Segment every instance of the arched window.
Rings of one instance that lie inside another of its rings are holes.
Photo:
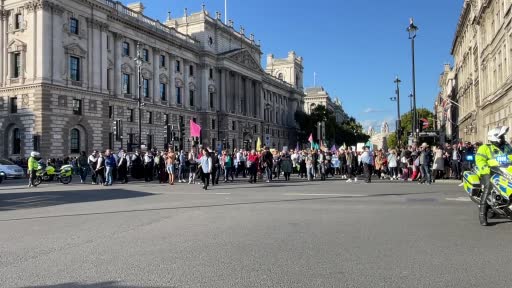
[[[70,151],[72,154],[76,154],[80,153],[80,131],[77,129],[75,128],[71,130],[70,135]]]
[[[283,73],[279,73],[278,75],[278,79],[283,80],[284,76],[283,78]]]
[[[18,128],[14,128],[12,132],[12,154],[13,154],[17,155],[21,153],[21,139],[20,132]]]

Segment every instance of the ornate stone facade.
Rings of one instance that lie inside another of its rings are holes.
[[[341,103],[337,97],[333,102],[327,91],[322,87],[310,87],[305,90],[306,95],[304,99],[304,112],[310,113],[317,105],[322,105],[332,112],[335,117],[337,122],[340,123],[349,118],[348,116],[344,111],[342,107]]]
[[[282,80],[264,71],[260,64],[262,52],[253,35],[245,36],[243,28],[236,32],[231,22],[226,25],[220,19],[220,13],[213,17],[204,9],[197,13],[169,19],[164,23],[145,17],[143,4],[126,6],[111,0],[30,0],[22,1],[6,0],[0,11],[0,145],[0,156],[5,157],[28,156],[31,151],[40,150],[45,157],[61,157],[95,149],[118,148],[129,148],[138,142],[137,83],[137,67],[134,60],[137,54],[137,43],[141,42],[142,76],[140,92],[144,105],[142,112],[142,143],[161,148],[172,142],[171,133],[178,135],[180,123],[185,123],[184,137],[174,141],[175,146],[190,149],[188,122],[192,119],[202,126],[202,141],[205,146],[215,147],[222,142],[229,148],[254,147],[258,137],[262,139],[269,138],[274,147],[279,148],[296,143],[294,113],[303,107],[302,77]],[[114,138],[115,123],[119,119],[123,125],[121,142]],[[303,60],[294,55],[290,60],[297,64]]]
[[[454,58],[455,87],[454,96],[458,104],[457,119],[454,119],[456,124],[458,138],[464,141],[485,141],[488,130],[500,125],[512,126],[512,66],[509,62],[512,58],[512,26],[508,24],[512,21],[512,0],[465,0],[464,4],[456,31],[451,53]]]

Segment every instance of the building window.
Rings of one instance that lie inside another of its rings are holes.
[[[143,59],[145,62],[149,62],[149,53],[148,49],[144,49],[142,50],[143,54],[142,52],[143,56],[142,54]]]
[[[130,44],[127,42],[123,42],[122,45],[122,55],[125,56],[130,56]]]
[[[78,35],[79,33],[79,23],[78,19],[74,18],[70,18],[70,28],[69,26],[70,33]]]
[[[181,95],[181,89],[180,87],[176,87],[176,103],[178,104],[182,104]]]
[[[164,83],[160,83],[160,97],[161,101],[167,101],[167,85]]]
[[[109,119],[113,119],[114,117],[114,110],[113,106],[109,106]]]
[[[153,124],[153,113],[150,111],[146,112],[148,113],[148,124]]]
[[[21,153],[21,137],[20,132],[18,128],[14,128],[12,132],[12,154],[13,154],[17,155]]]
[[[166,56],[164,55],[160,55],[160,67],[166,67]]]
[[[211,67],[209,70],[209,79],[213,79],[213,70]]]
[[[15,53],[13,54],[14,60],[14,65],[13,78],[19,78],[21,75],[21,53]]]
[[[113,149],[114,144],[115,136],[113,132],[109,132],[109,140],[108,149]]]
[[[130,75],[128,74],[123,74],[122,77],[122,88],[123,94],[131,94],[131,83]]]
[[[234,121],[232,121],[232,130],[236,130],[236,122]]]
[[[181,70],[181,66],[180,68],[181,65],[179,64],[181,64],[180,60],[176,60],[176,72],[180,72]]]
[[[128,109],[129,118],[129,122],[134,122],[134,109]]]
[[[80,81],[80,58],[73,56],[71,56],[70,59],[70,77],[72,81]]]
[[[194,90],[190,90],[189,93],[189,103],[192,108],[194,105]]]
[[[16,30],[21,29],[22,25],[23,18],[21,14],[22,13],[17,13],[15,16],[15,28]]]
[[[284,78],[282,73],[279,73],[278,75],[278,79],[283,80]]]
[[[40,151],[40,136],[38,135],[34,135],[33,138],[33,151]]]
[[[107,69],[107,90],[111,91],[112,89],[112,80],[111,82],[112,78],[111,80],[112,69]]]
[[[105,36],[107,37],[106,40],[107,50],[111,51],[110,50],[111,48],[110,47],[110,38],[111,40],[110,35]]]
[[[17,101],[17,97],[13,97],[9,99],[10,103],[10,113],[14,114],[18,112]]]
[[[128,136],[128,147],[127,152],[133,152],[133,149],[135,145],[134,141],[134,137],[135,138],[133,133],[129,133]]]
[[[214,94],[215,93],[211,92],[209,94],[209,104],[210,108],[214,108]]]
[[[143,79],[142,92],[143,97],[149,97],[149,79]]]
[[[189,76],[192,77],[194,76],[194,67],[195,66],[191,65],[189,67]]]
[[[70,150],[71,154],[76,154],[80,153],[80,133],[78,129],[75,128],[71,130],[70,135]]]
[[[216,129],[216,120],[214,119],[212,119],[211,124],[212,129],[211,127],[212,130]]]
[[[73,114],[76,115],[82,115],[82,100],[77,99],[73,99]]]

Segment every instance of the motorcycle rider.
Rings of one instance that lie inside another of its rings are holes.
[[[512,160],[512,147],[506,142],[505,137],[509,130],[509,127],[505,126],[500,126],[493,129],[488,132],[488,140],[490,144],[480,146],[475,156],[475,160],[481,182],[484,186],[484,192],[480,199],[479,214],[479,219],[482,226],[488,226],[488,220],[487,222],[489,206],[486,199],[490,196],[491,190],[490,180],[491,176],[491,167],[496,167],[500,164],[496,161],[496,156],[502,156],[504,155],[508,157],[509,161]]]
[[[39,164],[38,160],[40,159],[40,153],[35,151],[33,151],[32,153],[31,151],[31,156],[28,160],[28,166],[29,182],[28,186],[29,188],[34,186],[34,181],[36,178],[36,174]]]

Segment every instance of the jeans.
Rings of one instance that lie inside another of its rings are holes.
[[[225,171],[224,180],[225,182],[228,181],[229,177],[231,177],[231,181],[235,180],[234,179],[233,171],[233,167],[225,167]]]
[[[272,168],[271,166],[267,166],[265,169],[266,173],[267,181],[272,181]]]
[[[113,171],[114,167],[108,167],[107,165],[105,172],[106,180],[106,184],[108,185],[112,185],[113,177]]]
[[[422,165],[420,166],[422,177],[423,175],[422,183],[426,182],[430,184],[432,183],[431,172],[430,174],[430,169],[429,165]]]
[[[186,165],[179,165],[179,171],[178,173],[179,181],[184,181],[185,179],[185,177]]]
[[[314,177],[315,176],[314,171],[314,167],[312,166],[308,166],[307,169],[307,178],[308,180],[312,180]]]
[[[86,181],[86,179],[88,172],[88,167],[80,167],[79,169],[79,173],[81,181],[84,182]]]
[[[366,179],[365,181],[368,183],[371,183],[371,179],[373,172],[373,165],[369,164],[363,164],[363,167]]]

